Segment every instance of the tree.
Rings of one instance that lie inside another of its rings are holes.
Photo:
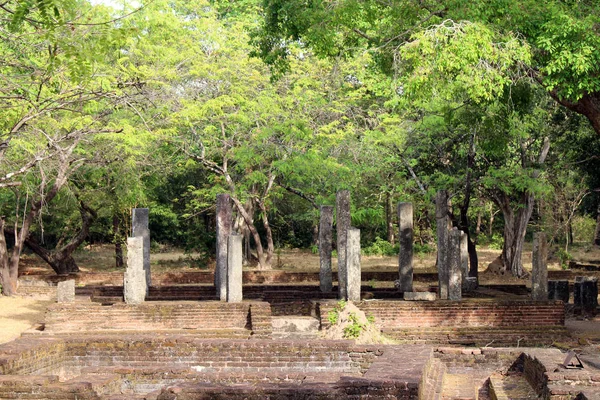
[[[0,153],[0,187],[4,200],[0,220],[0,278],[3,294],[15,294],[20,255],[35,220],[67,183],[70,176],[82,166],[86,159],[80,152],[81,144],[95,135],[117,131],[105,119],[110,113],[110,105],[122,98],[122,88],[129,86],[127,82],[118,83],[103,69],[107,51],[115,48],[123,32],[119,29],[111,29],[108,15],[101,12],[95,13],[88,3],[62,2],[33,4],[9,1],[2,4],[0,11],[2,18],[0,25],[0,53],[2,57],[0,64],[0,97],[5,104],[0,123],[0,139],[2,143]],[[70,263],[67,254],[74,246],[67,245],[64,252],[55,253],[53,262]],[[11,251],[3,228],[9,226],[13,237]],[[79,12],[87,12],[85,24],[81,22]]]
[[[600,17],[600,7],[593,1],[566,2],[559,0],[540,2],[533,0],[509,0],[495,1],[479,0],[467,3],[460,0],[383,2],[376,0],[359,1],[345,0],[336,2],[316,1],[311,2],[267,0],[263,3],[264,21],[253,37],[257,54],[277,71],[287,70],[288,47],[299,41],[322,56],[335,56],[347,54],[358,49],[368,49],[381,70],[401,76],[403,72],[398,54],[403,48],[414,45],[414,39],[431,27],[448,20],[460,23],[467,21],[484,27],[494,34],[483,36],[488,39],[509,34],[522,38],[531,50],[531,58],[523,67],[523,73],[536,79],[558,103],[588,118],[596,133],[600,134],[600,35],[597,22]],[[467,69],[476,67],[465,63]],[[493,89],[493,79],[488,87]],[[459,82],[470,86],[471,82]],[[498,67],[490,64],[491,69]]]

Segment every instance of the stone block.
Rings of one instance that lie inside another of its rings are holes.
[[[437,263],[438,277],[439,295],[440,299],[448,299],[448,294],[449,266],[448,260],[449,256],[448,252],[449,225],[450,223],[448,205],[448,192],[445,190],[441,190],[437,192],[435,201],[436,207],[436,221],[437,243]]]
[[[228,236],[227,263],[227,275],[226,279],[227,287],[227,295],[226,299],[228,303],[241,302],[243,297],[242,292],[242,264],[243,260],[242,253],[242,235],[233,234]]]
[[[477,289],[478,287],[478,278],[476,277],[467,277],[463,280],[463,284],[462,288],[463,292],[471,292]]]
[[[437,297],[436,293],[432,292],[404,292],[404,300],[411,301],[435,301]]]
[[[598,278],[592,277],[586,277],[580,276],[575,278],[574,293],[574,304],[582,308],[582,312],[595,314],[598,306]]]
[[[143,253],[143,269],[146,276],[145,281],[147,288],[151,285],[150,253],[150,242],[149,219],[149,208],[134,208],[132,211],[132,237],[142,237],[144,242]],[[148,294],[148,288],[145,293]]]
[[[338,297],[341,299],[347,299],[347,278],[346,249],[347,233],[351,223],[350,208],[350,192],[347,190],[342,190],[336,193],[336,226],[337,242],[338,264]]]
[[[461,253],[460,245],[462,232],[456,229],[454,229],[449,232],[448,245],[448,261],[449,265],[448,292],[448,299],[456,301],[462,299],[462,286],[463,280],[462,276]]]
[[[548,280],[548,300],[562,300],[566,305],[569,301],[569,282],[566,280],[557,281],[555,280]]]
[[[214,277],[217,296],[224,302],[227,298],[227,284],[226,280],[227,272],[227,259],[228,237],[231,233],[232,221],[232,208],[229,194],[219,194],[216,198],[216,264]]]
[[[413,207],[412,203],[398,203],[398,210],[399,232],[399,281],[398,289],[402,292],[411,292],[413,289]]]
[[[65,280],[67,281],[58,282],[57,287],[57,302],[62,303],[66,303],[75,301],[75,280]]]
[[[320,272],[319,271],[320,289],[322,293],[330,293],[333,287],[332,280],[332,238],[333,216],[333,206],[320,206],[319,240]]]
[[[146,279],[146,272],[144,269],[144,249],[145,239],[142,237],[129,237],[127,240],[127,267],[124,276],[124,299],[127,304],[139,304],[144,302],[146,295],[147,288]]]
[[[347,234],[346,260],[347,270],[347,298],[349,301],[356,302],[360,301],[361,283],[361,264],[360,255],[361,251],[360,242],[360,229],[349,228]]]
[[[545,233],[541,232],[535,232],[533,241],[532,264],[532,299],[535,301],[544,301],[548,300],[548,283],[547,260],[547,242]]]

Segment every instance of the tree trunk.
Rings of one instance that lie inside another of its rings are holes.
[[[267,251],[265,255],[265,265],[272,266],[272,260],[274,252],[274,247],[272,231],[269,222],[266,208],[262,200],[257,200],[257,203],[260,210],[264,229],[265,229],[267,242]]]
[[[478,278],[478,259],[475,242],[472,239],[469,228],[470,226],[468,217],[468,213],[472,192],[472,185],[471,180],[475,159],[475,147],[474,147],[476,131],[474,129],[470,142],[469,153],[467,157],[467,171],[465,179],[465,187],[464,200],[460,207],[460,220],[458,226],[458,228],[464,232],[467,236],[469,263],[469,267],[468,276]]]
[[[560,98],[555,91],[550,91],[549,94],[562,105],[577,113],[578,113],[587,117],[596,133],[600,135],[600,92],[584,94],[577,102],[573,102]]]
[[[115,267],[118,269],[122,269],[124,266],[123,243],[123,236],[121,233],[121,221],[118,215],[116,213],[113,217],[113,240],[115,248]]]
[[[385,205],[386,215],[387,237],[387,241],[393,244],[395,241],[395,233],[393,221],[394,211],[392,201],[392,197],[390,193],[386,193],[386,201]]]
[[[4,227],[5,227],[5,222],[4,218],[0,217],[0,284],[2,288],[2,292],[4,295],[11,296],[16,294],[16,281],[11,280],[10,265],[10,259],[7,246]]]
[[[89,236],[89,229],[91,225],[97,217],[96,212],[80,201],[80,212],[82,223],[80,231],[65,245],[52,251],[45,249],[32,237],[25,238],[25,244],[33,251],[51,266],[54,271],[59,275],[63,275],[71,273],[81,272],[72,256],[74,252],[83,242]]]
[[[231,198],[235,205],[238,211],[241,215],[254,240],[256,248],[258,261],[258,267],[263,270],[271,268],[271,264],[267,264],[267,259],[265,254],[263,248],[260,237],[252,221],[251,217],[246,210],[239,200],[235,196],[231,195]]]
[[[499,196],[501,201],[498,205],[502,212],[504,217],[504,243],[502,251],[501,260],[506,271],[510,271],[513,276],[522,277],[524,273],[522,262],[522,254],[526,231],[528,222],[533,212],[534,198],[533,194],[525,193],[522,197],[516,212],[511,208],[510,199],[504,194]]]

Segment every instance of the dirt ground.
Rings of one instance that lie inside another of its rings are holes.
[[[44,321],[44,316],[47,306],[52,302],[19,297],[4,297],[0,296],[0,343],[5,343],[19,337],[23,331],[25,331],[35,325]]]

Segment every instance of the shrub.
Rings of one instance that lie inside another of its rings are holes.
[[[364,248],[362,251],[362,255],[373,256],[371,255],[378,256],[393,256],[398,254],[399,250],[399,246],[391,243],[378,237],[377,237],[373,243],[369,246]]]

